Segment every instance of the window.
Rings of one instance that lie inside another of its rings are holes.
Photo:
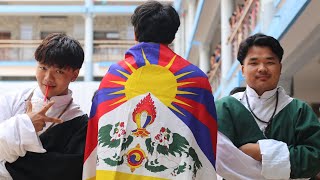
[[[11,38],[11,33],[9,32],[0,32],[0,39],[2,40],[6,40]]]
[[[64,32],[52,32],[46,31],[42,31],[40,34],[40,38],[43,39],[48,35],[52,33],[66,33]]]
[[[0,47],[0,61],[3,60],[9,60],[10,58],[10,49],[8,46],[7,48],[5,44],[4,46]],[[6,40],[11,39],[11,33],[9,32],[0,32],[0,40]]]
[[[119,32],[113,31],[105,32],[107,31],[95,31],[94,34],[94,40],[116,40],[120,39],[120,37]]]
[[[52,19],[56,20],[61,19],[67,19],[67,16],[40,16],[41,19]]]

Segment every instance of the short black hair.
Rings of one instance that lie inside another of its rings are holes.
[[[180,21],[179,16],[175,9],[171,5],[167,4],[162,4],[156,1],[149,1],[139,6],[135,9],[134,13],[131,17],[131,22],[134,27],[135,34],[137,41],[142,42],[152,42],[157,43],[170,44],[174,39],[177,31],[180,25]]]
[[[65,68],[80,69],[82,66],[84,59],[84,52],[79,42],[76,40],[64,34],[60,33],[52,33],[45,37],[45,38],[36,50],[34,55],[36,60],[40,63],[50,66],[55,66],[59,68]]]
[[[279,58],[280,62],[281,62],[283,55],[284,51],[278,40],[277,40],[274,38],[261,33],[257,33],[257,34],[250,36],[246,39],[242,41],[239,47],[237,58],[241,65],[243,65],[243,62],[247,55],[248,51],[252,46],[269,47],[275,55]]]

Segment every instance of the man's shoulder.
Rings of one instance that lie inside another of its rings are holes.
[[[230,96],[226,96],[224,97],[223,97],[218,100],[216,100],[216,103],[222,103],[231,104],[235,102],[239,102],[240,101],[235,98],[236,97]]]
[[[308,106],[308,104],[304,101],[300,99],[294,98],[292,98],[292,101],[286,106],[288,107],[292,107],[297,108],[305,106]]]
[[[4,94],[1,95],[4,96],[17,96],[21,95],[19,96],[24,95],[30,93],[31,93],[34,88],[28,87],[20,89],[19,89],[4,93]]]
[[[23,88],[25,89],[20,89],[16,91],[8,92],[5,93],[0,96],[1,101],[5,100],[9,101],[20,102],[18,101],[23,100],[27,99],[27,98],[32,92],[34,88]]]
[[[293,99],[287,106],[289,108],[294,109],[298,111],[300,109],[312,109],[308,103],[300,99],[294,98]]]
[[[241,111],[245,110],[244,106],[243,105],[239,100],[232,96],[227,96],[215,101],[215,103],[217,111],[224,111],[228,109],[228,110],[233,111]]]

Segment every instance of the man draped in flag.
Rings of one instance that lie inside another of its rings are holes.
[[[173,40],[180,24],[179,16],[172,6],[150,1],[138,6],[131,18],[131,21],[134,27],[136,40],[140,43],[131,48],[126,52],[125,59],[116,64],[111,66],[108,72],[103,79],[93,101],[88,128],[83,176],[84,180],[104,179],[216,179],[215,166],[217,130],[215,107],[210,85],[206,76],[201,70],[172,51],[168,46]]]

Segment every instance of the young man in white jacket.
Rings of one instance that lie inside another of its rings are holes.
[[[68,89],[69,83],[75,81],[78,75],[84,59],[84,52],[79,42],[63,34],[55,33],[47,36],[39,46],[35,53],[35,58],[38,63],[36,71],[36,78],[39,85],[35,88],[27,88],[17,93],[0,97],[0,179],[81,179],[84,147],[87,122],[88,117],[72,99],[72,92]],[[39,105],[39,109],[34,109]]]

